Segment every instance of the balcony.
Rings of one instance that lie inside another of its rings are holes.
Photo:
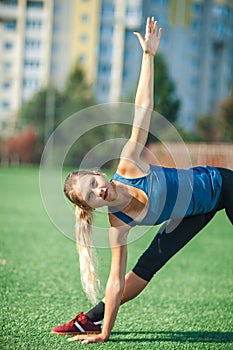
[[[5,19],[16,19],[18,15],[18,6],[10,6],[1,2],[0,3],[0,19],[4,18]]]

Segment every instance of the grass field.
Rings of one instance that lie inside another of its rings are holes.
[[[39,193],[38,170],[34,168],[10,169],[0,168],[0,249],[1,331],[0,348],[12,350],[19,349],[54,349],[58,350],[75,349],[83,347],[79,342],[68,343],[65,337],[53,335],[50,330],[55,325],[68,321],[81,311],[86,311],[90,306],[80,286],[77,256],[74,243],[55,229],[44,210]],[[142,294],[136,299],[121,307],[111,338],[107,343],[86,345],[86,349],[145,349],[180,349],[233,349],[233,310],[232,299],[233,291],[232,276],[233,256],[232,252],[233,242],[233,228],[221,211],[214,220],[161,270]],[[140,254],[152,238],[156,227],[129,246],[128,270],[132,267]],[[108,249],[99,249],[98,254],[101,267],[101,278],[104,284],[107,278],[110,256]]]

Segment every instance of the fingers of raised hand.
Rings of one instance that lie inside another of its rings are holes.
[[[148,39],[150,35],[150,34],[154,34],[156,37],[157,33],[158,23],[157,20],[156,22],[153,16],[150,18],[149,16],[147,19],[146,28],[145,39]],[[161,27],[158,33],[158,37],[160,38],[162,33]]]
[[[147,17],[146,28],[145,34],[145,38],[149,38],[148,37],[150,33],[150,17]]]
[[[159,28],[158,35],[158,39],[160,39],[162,35],[162,28]]]
[[[152,23],[151,28],[152,26],[151,31],[154,35],[155,34],[157,33],[158,22],[154,20],[154,17],[152,17]]]

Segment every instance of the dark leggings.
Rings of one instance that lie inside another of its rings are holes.
[[[139,259],[133,270],[138,276],[147,281],[149,281],[158,270],[174,255],[194,237],[201,229],[205,227],[214,216],[216,212],[225,208],[226,213],[232,224],[233,224],[233,171],[227,169],[219,168],[223,181],[222,189],[218,203],[213,211],[206,214],[199,215],[185,218],[180,222],[173,220],[166,223],[162,226],[150,245]],[[93,322],[101,320],[104,318],[105,303],[102,301],[90,310],[87,313],[88,318]]]
[[[225,209],[227,216],[233,225],[233,171],[222,168],[218,168],[221,174],[223,182],[222,184],[222,188],[219,200],[214,210],[208,213],[184,218],[182,221],[171,220],[167,222],[162,226],[145,252],[141,256],[133,269],[134,273],[146,281],[150,281],[154,274],[161,269],[163,265],[183,247],[199,232],[205,227],[219,210]]]

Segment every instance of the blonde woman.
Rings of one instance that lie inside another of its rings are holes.
[[[140,157],[147,140],[153,106],[154,62],[154,57],[158,49],[163,29],[158,29],[158,25],[153,17],[147,19],[145,39],[139,33],[135,33],[143,49],[143,53],[140,76],[135,101],[135,113],[131,136],[122,151],[118,168],[113,178],[109,183],[100,172],[88,171],[84,170],[73,172],[66,179],[64,189],[66,195],[75,205],[77,244],[80,260],[80,268],[83,287],[90,300],[95,301],[98,284],[93,255],[91,248],[91,226],[93,209],[108,205],[110,226],[109,237],[112,254],[111,266],[104,299],[86,314],[81,313],[68,323],[53,328],[53,333],[77,335],[69,340],[82,340],[85,344],[95,342],[103,342],[109,339],[120,305],[136,297],[147,285],[155,273],[178,251],[210,221],[218,210],[225,209],[229,219],[233,224],[233,171],[226,169],[219,169],[212,167],[198,167],[190,169],[172,169],[146,164]],[[131,228],[136,225],[147,225],[152,226],[165,222],[146,251],[142,254],[133,270],[126,275],[127,249],[127,237]],[[102,330],[100,325],[104,318]]]

